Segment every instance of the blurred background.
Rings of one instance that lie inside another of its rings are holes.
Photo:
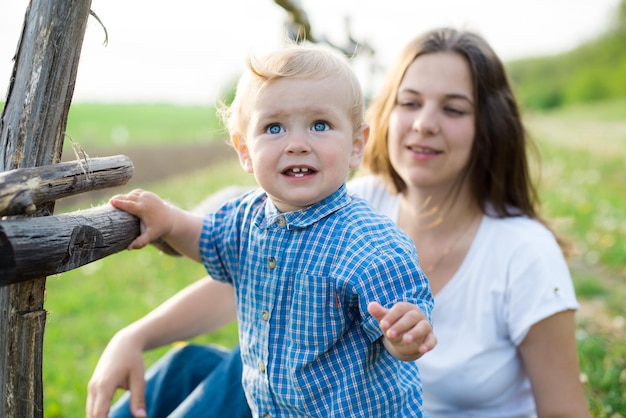
[[[382,74],[408,40],[428,29],[444,25],[474,30],[486,38],[505,62],[531,134],[540,149],[541,159],[534,167],[546,216],[558,222],[558,230],[574,240],[579,254],[569,261],[581,307],[578,318],[578,343],[583,383],[594,417],[626,418],[626,215],[626,0],[528,0],[524,2],[445,0],[430,2],[414,0],[294,0],[290,2],[265,0],[231,0],[217,3],[198,0],[152,1],[93,0],[92,9],[103,24],[89,17],[64,146],[64,159],[74,159],[79,147],[91,157],[125,154],[136,164],[132,181],[122,188],[90,193],[57,201],[56,212],[66,212],[104,203],[110,194],[136,187],[150,188],[183,207],[192,208],[210,193],[232,184],[254,184],[254,179],[241,171],[233,152],[225,145],[223,131],[215,116],[215,101],[230,94],[249,53],[261,53],[281,45],[297,23],[309,23],[311,38],[353,55],[352,62],[368,96],[377,91]],[[103,348],[114,333],[204,274],[202,267],[151,248],[140,252],[123,252],[67,273],[48,278],[46,308],[49,313],[45,336],[44,359],[45,416],[50,417],[83,417],[87,382]],[[0,1],[0,100],[4,100],[28,2],[24,0]],[[238,341],[235,326],[198,340],[232,346]],[[284,4],[297,8],[305,19],[294,22]],[[164,349],[146,354],[148,364],[163,353]]]
[[[92,0],[92,8],[109,32],[108,44],[104,46],[104,31],[94,18],[89,18],[73,102],[152,102],[190,104],[212,104],[220,88],[234,79],[243,67],[246,52],[272,49],[281,44],[285,36],[286,11],[271,0],[233,0],[218,2],[195,0],[166,1],[160,0]],[[317,38],[325,37],[341,47],[349,44],[348,35],[360,43],[370,45],[375,51],[374,63],[381,69],[396,56],[402,46],[418,33],[436,26],[448,25],[476,30],[488,39],[498,54],[505,60],[563,52],[603,33],[615,15],[620,0],[533,0],[510,2],[495,0],[441,0],[434,2],[399,0],[291,0],[305,12],[311,24],[312,33]],[[12,0],[0,2],[0,90],[5,93],[12,65],[11,61],[21,30],[28,0]],[[371,91],[367,71],[361,71],[365,88]]]

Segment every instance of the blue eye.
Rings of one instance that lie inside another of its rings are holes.
[[[315,131],[324,131],[330,129],[330,127],[328,123],[320,121],[318,121],[313,124],[312,129]]]
[[[284,131],[280,124],[271,124],[266,128],[266,132],[270,134],[278,134]]]

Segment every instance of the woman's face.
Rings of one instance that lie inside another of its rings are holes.
[[[475,134],[475,103],[469,66],[463,57],[458,54],[449,52],[422,54],[409,66],[399,87],[395,105],[390,115],[388,142],[391,164],[410,189],[417,188],[432,192],[449,190],[468,162]]]

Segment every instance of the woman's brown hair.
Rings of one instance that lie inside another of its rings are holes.
[[[392,67],[378,96],[374,98],[368,108],[368,121],[370,125],[370,132],[363,163],[364,168],[384,178],[393,192],[402,193],[407,187],[391,164],[388,148],[388,132],[390,115],[396,104],[397,92],[407,69],[419,55],[444,52],[456,53],[465,59],[470,69],[475,101],[475,138],[468,163],[461,176],[469,182],[472,196],[484,213],[499,217],[508,217],[524,215],[538,220],[548,226],[538,213],[539,198],[531,177],[527,152],[536,152],[534,145],[527,135],[521,119],[520,112],[503,64],[488,43],[476,33],[448,28],[442,28],[427,32],[409,42],[403,50],[396,64]],[[569,244],[555,233],[565,255],[569,253]]]

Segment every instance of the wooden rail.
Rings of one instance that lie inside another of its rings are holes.
[[[0,220],[0,287],[68,271],[122,250],[139,234],[139,224],[137,218],[106,205],[95,208],[62,215]],[[0,174],[0,216],[34,213],[39,205],[82,192],[125,184],[132,176],[134,169],[130,160],[126,155],[100,158],[79,160],[39,167],[10,170]]]
[[[131,178],[134,172],[132,161],[123,155],[109,157],[89,158],[39,167],[16,169],[0,173],[0,216],[27,214],[33,214],[42,204],[56,201],[61,198],[102,188],[123,185]]]

